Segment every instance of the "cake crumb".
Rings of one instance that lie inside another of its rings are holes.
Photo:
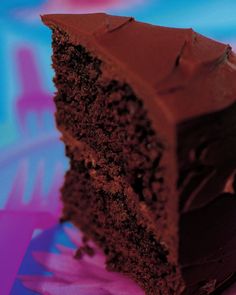
[[[86,244],[82,246],[78,249],[77,250],[74,257],[77,259],[83,259],[81,258],[85,255],[89,255],[87,256],[93,257],[95,255],[95,251],[92,247],[87,244]]]

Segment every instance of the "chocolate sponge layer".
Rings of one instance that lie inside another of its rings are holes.
[[[71,220],[77,225],[91,238],[97,241],[107,255],[107,263],[110,269],[121,271],[128,274],[132,277],[151,294],[156,294],[157,286],[168,294],[177,291],[181,286],[179,276],[179,271],[175,263],[167,258],[171,249],[162,234],[167,225],[166,192],[164,173],[161,161],[165,148],[155,132],[144,108],[142,100],[136,96],[130,86],[113,79],[111,80],[102,75],[102,62],[93,56],[83,46],[74,46],[68,42],[66,35],[55,29],[54,36],[54,66],[56,70],[55,82],[58,88],[55,100],[57,107],[56,119],[58,127],[62,132],[67,154],[71,162],[71,167],[66,176],[66,181],[62,191],[62,196],[64,204],[64,217]]]

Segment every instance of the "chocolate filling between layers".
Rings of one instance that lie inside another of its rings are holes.
[[[120,270],[127,269],[127,273],[139,282],[146,290],[147,294],[158,294],[158,285],[162,284],[166,285],[166,294],[175,294],[182,288],[180,284],[179,271],[173,263],[168,260],[170,250],[161,235],[167,227],[166,220],[167,212],[165,206],[167,200],[168,190],[165,186],[165,168],[160,164],[165,148],[154,131],[141,101],[127,84],[103,77],[101,61],[91,55],[80,45],[72,45],[64,33],[54,29],[53,38],[53,66],[56,72],[56,76],[54,80],[58,90],[54,100],[57,106],[56,120],[58,127],[62,132],[67,148],[67,154],[71,162],[71,168],[66,177],[66,182],[62,191],[62,198],[65,206],[64,211],[65,216],[79,226],[102,246],[108,257],[108,265],[119,270],[121,263],[125,263]],[[97,158],[90,161],[82,154],[69,146],[75,144],[67,140],[67,135],[77,142],[83,143],[98,154]],[[111,184],[110,190],[104,190],[95,182],[102,177],[105,184]],[[112,184],[117,178],[121,179],[121,185],[116,188],[117,192],[113,192]],[[120,221],[118,216],[126,216],[126,220]],[[157,231],[152,226],[153,222],[157,227]],[[150,290],[150,279],[153,284]],[[122,187],[127,187],[126,192]],[[111,240],[107,240],[108,235]],[[128,234],[127,238],[124,233]]]

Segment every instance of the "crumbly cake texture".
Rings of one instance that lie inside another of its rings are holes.
[[[236,82],[236,58],[230,47],[207,38],[189,29],[171,29],[138,22],[132,18],[113,16],[102,13],[82,15],[46,15],[42,17],[44,23],[53,30],[53,66],[55,73],[54,83],[58,89],[54,98],[57,109],[56,121],[66,148],[66,154],[70,161],[70,168],[66,174],[62,194],[64,219],[70,220],[101,247],[106,255],[108,269],[125,273],[136,281],[148,295],[191,294],[211,294],[222,291],[235,280],[236,260],[235,250],[236,240],[236,206],[234,172],[236,165]]]

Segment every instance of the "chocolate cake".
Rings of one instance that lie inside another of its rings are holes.
[[[236,57],[229,46],[209,39],[189,29],[173,29],[137,22],[133,18],[113,16],[99,13],[83,15],[46,15],[42,17],[44,23],[52,29],[53,65],[56,74],[54,80],[57,90],[54,100],[57,108],[56,121],[66,148],[66,154],[70,161],[70,168],[67,172],[62,190],[62,198],[64,205],[63,218],[71,221],[85,233],[86,237],[95,241],[104,250],[108,269],[121,272],[133,278],[149,295],[168,294],[219,294],[236,278],[236,203],[234,173],[236,166]]]

